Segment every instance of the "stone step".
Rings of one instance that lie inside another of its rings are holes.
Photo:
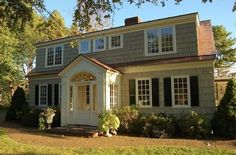
[[[85,137],[97,137],[98,135],[98,131],[97,127],[85,126],[77,126],[79,125],[73,126],[75,125],[71,126],[72,125],[64,127],[59,127],[48,129],[46,129],[46,132],[51,134],[55,134],[64,136],[68,136]]]

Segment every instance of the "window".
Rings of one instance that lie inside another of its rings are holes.
[[[106,49],[106,38],[104,37],[102,38],[98,38],[94,39],[94,51],[102,51]]]
[[[47,104],[47,85],[40,85],[39,98],[40,99],[39,102],[41,106],[46,106]]]
[[[63,47],[61,46],[57,46],[53,47],[49,47],[47,50],[46,57],[46,66],[57,66],[62,65],[63,55]]]
[[[117,35],[113,36],[110,36],[109,39],[109,49],[113,49],[122,48],[123,46],[123,35]]]
[[[118,86],[114,84],[110,84],[110,109],[114,109],[118,108]]]
[[[140,105],[142,107],[150,107],[152,106],[151,89],[151,79],[136,79],[136,92],[137,100],[136,98],[138,105]]]
[[[151,29],[145,31],[145,53],[147,56],[152,55],[159,55],[163,54],[174,53],[176,52],[175,45],[175,27],[173,26],[169,27],[167,27]]]
[[[69,108],[72,112],[73,108],[73,86],[70,86],[70,97]]]
[[[190,106],[190,90],[189,77],[185,76],[181,76],[179,77],[172,77],[172,106],[175,107],[186,107]]]
[[[86,53],[90,52],[90,40],[81,40],[80,43],[80,49],[79,47],[80,51],[79,49],[80,54]]]

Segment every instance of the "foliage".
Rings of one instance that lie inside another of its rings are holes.
[[[120,125],[120,121],[118,117],[110,111],[105,111],[107,112],[104,112],[100,114],[99,115],[99,124],[98,126],[99,130],[105,133],[107,133],[112,130],[118,130],[118,129]]]
[[[235,79],[231,79],[227,84],[226,90],[224,95],[219,104],[213,118],[212,123],[213,128],[214,132],[217,136],[220,136],[230,138],[236,138],[236,96],[236,81]]]
[[[24,113],[28,108],[28,103],[26,101],[24,89],[20,87],[17,87],[17,88],[12,97],[11,105],[10,106],[7,112],[6,116],[6,120],[19,120],[23,117]]]
[[[179,118],[181,119],[177,119],[176,126],[176,132],[177,136],[183,137],[186,138],[191,138],[202,139],[207,138],[208,135],[209,137],[210,131],[210,124],[208,119],[207,118],[207,117],[200,115],[193,111],[192,112],[184,115]]]
[[[225,27],[222,25],[216,25],[218,26],[213,26],[213,30],[215,43],[216,49],[218,53],[217,55],[217,59],[215,65],[215,66],[219,73],[217,74],[222,75],[220,74],[224,75],[224,72],[227,72],[232,65],[236,62],[236,57],[235,52],[236,54],[236,49],[234,46],[236,42],[236,39],[230,37],[231,33],[227,31]]]
[[[40,115],[39,114],[38,127],[39,125],[39,130],[45,130],[46,128],[46,120],[44,116]]]
[[[119,109],[113,111],[113,112],[117,117],[118,115],[118,117],[120,121],[120,127],[118,132],[123,133],[132,133],[136,130],[138,132],[136,129],[137,129],[135,126],[135,121],[136,123],[140,115],[138,109],[136,107],[132,106],[126,106],[124,107],[123,107]]]
[[[140,124],[144,123],[142,129],[143,134],[145,137],[162,138],[167,137],[171,137],[173,134],[175,130],[175,127],[173,123],[172,118],[167,116],[163,114],[158,114],[156,115],[152,114],[150,115],[149,115],[141,117],[142,123]]]
[[[42,111],[43,110],[39,109],[31,108],[33,109],[29,109],[27,113],[25,113],[22,119],[22,122],[24,126],[33,127],[38,127],[39,123],[38,125],[39,115]]]

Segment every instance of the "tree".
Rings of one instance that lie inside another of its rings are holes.
[[[165,6],[167,0],[123,0],[125,1],[117,0],[77,0],[76,8],[74,13],[74,17],[73,21],[78,24],[78,25],[81,29],[86,30],[90,28],[91,26],[91,16],[94,15],[97,22],[101,23],[102,18],[110,18],[112,13],[114,13],[121,6],[125,3],[133,4],[139,7],[143,4],[146,3],[150,3],[154,5],[160,5]],[[19,28],[19,24],[14,24],[16,23],[20,23],[20,27],[22,28],[24,24],[32,20],[33,9],[37,11],[42,14],[47,13],[51,14],[50,13],[45,7],[44,2],[44,0],[34,0],[30,1],[20,0],[1,0],[0,5],[0,22],[6,22],[9,28],[13,28],[15,27]],[[211,2],[214,0],[201,0],[202,3]],[[233,11],[235,11],[236,9],[236,1],[233,6]],[[176,0],[174,2],[177,4],[184,0]],[[102,14],[103,12],[103,16],[99,16]]]
[[[230,138],[236,138],[236,96],[236,81],[235,79],[231,79],[227,84],[226,90],[224,95],[220,102],[219,107],[218,105],[217,110],[215,113],[212,121],[212,125],[214,132],[217,136],[220,136]]]
[[[232,47],[235,45],[236,41],[236,39],[230,37],[231,33],[227,31],[225,27],[221,25],[216,25],[218,26],[213,26],[213,30],[215,42],[216,49],[218,53],[217,54],[217,59],[215,65],[215,66],[218,71],[218,75],[221,75],[229,70],[230,67],[236,63],[236,48]]]

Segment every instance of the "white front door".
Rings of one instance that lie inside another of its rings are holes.
[[[97,105],[97,91],[96,84],[95,84],[92,82],[85,82],[87,83],[82,83],[76,84],[76,90],[77,88],[75,95],[76,95],[75,100],[75,106],[73,114],[74,121],[74,124],[87,125],[92,125],[97,126],[97,117],[96,113]]]

